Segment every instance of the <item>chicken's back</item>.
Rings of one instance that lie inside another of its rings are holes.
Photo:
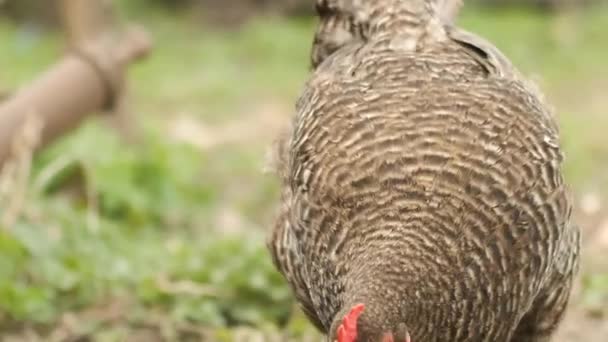
[[[514,334],[519,322],[539,298],[565,284],[568,293],[578,254],[578,231],[569,223],[570,207],[561,171],[561,159],[557,129],[551,114],[538,95],[519,78],[498,76],[474,59],[466,49],[455,43],[416,52],[402,52],[374,44],[345,46],[317,69],[299,100],[291,137],[285,143],[283,170],[283,210],[271,246],[276,263],[290,281],[307,314],[325,331],[343,303],[380,295],[382,311],[398,312],[411,330],[413,341],[501,341]],[[568,297],[553,299],[563,306]]]

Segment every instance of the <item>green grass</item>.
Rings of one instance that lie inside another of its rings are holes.
[[[308,27],[301,24],[271,20],[265,23],[259,22],[251,24],[246,30],[237,32],[207,32],[191,28],[169,27],[150,27],[155,33],[155,38],[162,46],[147,63],[135,68],[134,73],[135,84],[143,99],[156,98],[167,111],[173,106],[190,108],[206,119],[214,121],[232,118],[245,110],[247,105],[261,96],[294,97],[300,82],[304,79],[307,70],[306,65],[307,44],[301,44],[308,31]]]
[[[0,66],[2,66],[2,72],[0,72],[0,90],[8,91],[8,87],[17,87],[24,84],[31,79],[38,73],[44,70],[46,66],[52,63],[59,52],[58,41],[57,37],[44,35],[34,29],[23,28],[18,30],[13,26],[6,22],[0,21],[0,52]]]
[[[271,331],[291,317],[292,301],[287,288],[272,266],[263,244],[265,231],[271,222],[277,195],[275,179],[260,172],[267,140],[230,143],[203,150],[173,141],[164,128],[177,115],[187,115],[203,122],[213,130],[237,120],[249,120],[257,106],[278,101],[285,105],[287,118],[306,75],[313,22],[263,18],[250,23],[243,30],[228,32],[209,31],[188,17],[174,17],[152,11],[143,13],[126,7],[124,15],[140,20],[153,34],[156,46],[151,58],[130,70],[131,108],[144,134],[141,143],[128,145],[102,122],[94,119],[36,158],[28,188],[13,188],[14,193],[24,193],[27,201],[16,221],[0,230],[0,331],[34,326],[43,334],[56,329],[67,311],[82,316],[79,334],[95,336],[100,341],[116,341],[143,327],[154,326],[168,339],[178,340],[190,324],[214,331],[227,341],[232,327],[248,325]],[[557,20],[541,14],[513,11],[497,13],[468,9],[460,23],[492,40],[527,74],[539,74],[541,85],[558,109],[567,157],[566,172],[578,192],[594,186],[607,190],[608,148],[603,132],[608,126],[608,119],[603,112],[608,106],[605,97],[608,49],[604,49],[604,32],[608,31],[608,18],[605,9],[565,16]],[[0,21],[0,91],[17,88],[47,68],[61,53],[60,39],[54,34],[40,34]],[[588,301],[595,303],[606,294],[605,278],[590,277]],[[290,321],[290,329],[297,337],[311,329],[299,315]],[[117,322],[102,317],[114,302],[122,303]],[[0,219],[5,216],[12,198],[0,197]],[[570,37],[559,38],[564,30]],[[262,132],[265,137],[276,132]]]
[[[238,324],[262,325],[266,322],[285,321],[291,309],[289,292],[272,266],[264,248],[263,235],[257,230],[226,234],[221,227],[212,227],[212,212],[218,210],[222,189],[208,178],[217,171],[202,166],[209,160],[191,147],[168,142],[158,137],[147,137],[147,144],[126,147],[112,134],[91,123],[43,154],[34,167],[33,187],[27,191],[28,204],[17,222],[0,230],[0,297],[0,310],[8,319],[0,323],[0,331],[18,322],[53,324],[63,312],[78,311],[113,299],[130,303],[129,311],[122,313],[135,324],[146,322],[148,309],[158,312],[167,323],[173,322],[175,328],[187,323],[213,327]],[[79,191],[67,193],[68,182],[77,178]],[[191,284],[192,291],[180,290],[179,283]],[[7,213],[0,207],[0,216]]]

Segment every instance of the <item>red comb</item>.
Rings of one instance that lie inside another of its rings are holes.
[[[342,323],[337,330],[337,334],[338,342],[355,342],[357,335],[357,322],[359,317],[364,309],[364,304],[359,304],[354,306],[348,314],[344,318]]]

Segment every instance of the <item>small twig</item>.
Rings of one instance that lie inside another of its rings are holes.
[[[34,113],[30,113],[25,118],[22,128],[18,133],[13,140],[11,152],[11,157],[4,166],[0,172],[0,205],[6,201],[7,205],[2,205],[4,210],[0,222],[5,229],[9,229],[22,214],[27,196],[31,166],[34,151],[40,142],[40,138],[43,126],[43,122],[41,118]]]
[[[84,161],[80,159],[80,164],[84,171],[84,182],[87,207],[86,208],[86,217],[87,227],[90,232],[95,233],[99,232],[100,225],[99,212],[98,197],[98,193],[95,187],[95,185],[91,178],[92,171],[89,165]]]

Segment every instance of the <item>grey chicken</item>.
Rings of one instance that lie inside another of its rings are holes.
[[[291,129],[278,144],[278,171],[282,184],[282,206],[268,244],[275,265],[286,278],[307,317],[333,341],[345,342],[518,341],[548,341],[558,325],[567,305],[578,263],[580,232],[571,219],[571,207],[561,171],[562,156],[555,119],[538,92],[492,44],[451,24],[457,11],[452,0],[318,0],[316,6],[320,21],[312,49],[313,72],[297,103]]]

